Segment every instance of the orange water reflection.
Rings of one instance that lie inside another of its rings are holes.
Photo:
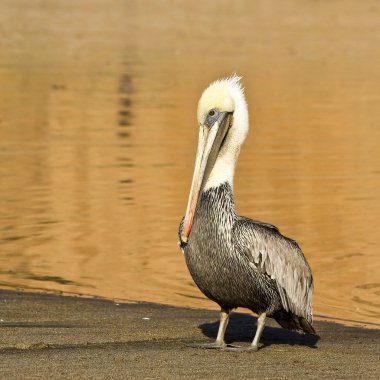
[[[200,11],[196,2],[82,1],[58,1],[43,8],[43,2],[2,1],[0,8],[1,28],[0,71],[0,176],[2,180],[0,191],[0,285],[4,287],[51,290],[89,294],[121,299],[154,301],[176,305],[215,308],[194,286],[177,245],[177,227],[185,208],[193,166],[197,135],[195,112],[198,97],[205,85],[215,78],[237,72],[244,76],[252,122],[251,132],[240,157],[236,179],[236,201],[240,213],[278,225],[283,233],[299,241],[314,271],[316,285],[314,314],[369,323],[379,323],[380,307],[379,259],[380,173],[379,165],[380,123],[380,27],[378,2],[334,2],[295,1],[283,3],[267,1],[242,2],[205,1]]]

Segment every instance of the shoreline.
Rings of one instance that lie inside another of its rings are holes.
[[[0,323],[1,333],[0,348],[2,359],[0,366],[2,376],[8,379],[49,377],[58,378],[186,378],[193,379],[243,376],[248,377],[283,378],[377,378],[379,372],[380,330],[347,326],[332,322],[314,321],[318,336],[303,335],[280,328],[275,321],[269,320],[262,336],[262,346],[257,353],[234,353],[217,350],[192,349],[185,345],[191,342],[215,340],[219,315],[218,311],[175,307],[149,303],[120,303],[103,299],[0,290]],[[256,318],[246,314],[234,312],[226,334],[227,342],[248,345],[253,337]]]
[[[205,310],[217,312],[218,308],[214,309],[203,307],[192,306],[172,304],[150,301],[129,299],[104,297],[104,296],[94,294],[70,292],[56,289],[52,289],[28,287],[20,286],[20,288],[16,288],[2,284],[3,288],[0,288],[0,295],[2,291],[19,293],[32,294],[51,295],[65,297],[70,297],[88,299],[101,300],[125,304],[157,304],[168,307],[181,308],[186,309]],[[313,323],[317,321],[322,321],[341,324],[345,326],[362,328],[367,329],[380,329],[380,323],[371,322],[367,321],[350,319],[346,318],[319,314],[313,314]],[[255,317],[255,316],[249,309],[239,308],[233,312],[251,314]]]

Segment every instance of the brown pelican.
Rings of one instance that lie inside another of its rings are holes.
[[[240,78],[235,76],[213,82],[203,93],[199,101],[197,115],[199,126],[199,139],[194,172],[186,213],[179,227],[180,246],[185,256],[186,263],[194,281],[203,293],[221,307],[220,323],[216,341],[212,343],[191,345],[197,347],[256,351],[267,317],[274,318],[283,328],[316,334],[312,324],[312,304],[313,282],[311,270],[298,244],[293,240],[282,235],[274,225],[256,221],[237,215],[233,195],[233,181],[235,166],[240,150],[248,131],[248,111],[243,89],[240,84]],[[244,349],[225,345],[224,336],[231,310],[238,307],[244,307],[251,310],[259,316],[255,336],[251,345]]]

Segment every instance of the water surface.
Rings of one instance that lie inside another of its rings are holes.
[[[177,228],[186,206],[197,142],[196,103],[203,88],[214,79],[237,72],[243,76],[251,115],[251,131],[240,156],[235,186],[237,208],[241,214],[278,225],[284,234],[298,240],[314,271],[315,283],[315,314],[366,325],[379,322],[380,310],[379,250],[380,240],[380,158],[380,40],[379,7],[376,1],[319,2],[311,1],[235,1],[203,1],[201,9],[198,2],[184,1],[46,1],[4,0],[0,7],[0,286],[5,288],[54,290],[129,300],[142,300],[185,306],[216,308],[194,285],[177,245]]]

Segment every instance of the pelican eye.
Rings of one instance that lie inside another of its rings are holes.
[[[205,119],[205,124],[209,127],[211,128],[218,119],[219,115],[219,111],[216,109],[213,109],[209,110]]]

